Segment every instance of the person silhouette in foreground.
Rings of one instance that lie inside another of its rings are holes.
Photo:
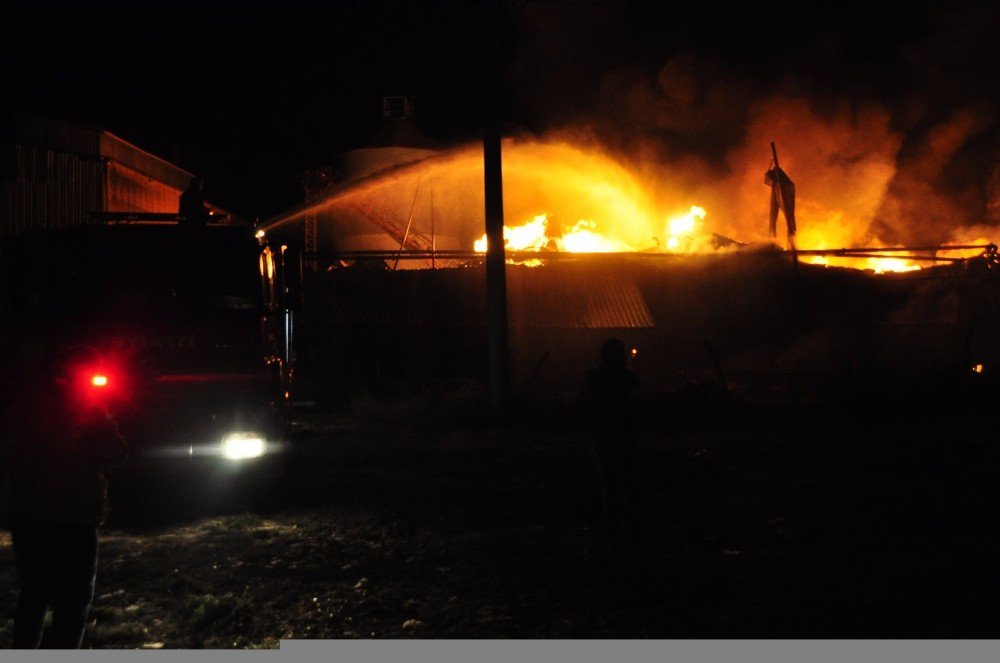
[[[194,176],[191,181],[189,188],[182,193],[179,200],[179,214],[182,218],[181,223],[190,226],[203,226],[207,224],[210,217],[208,208],[205,202],[203,193],[204,181],[201,176]]]
[[[624,525],[635,536],[638,532],[638,517],[634,482],[635,440],[632,406],[632,394],[641,384],[634,372],[628,368],[626,351],[623,342],[615,337],[604,342],[600,350],[600,366],[587,372],[586,383],[587,404],[590,410],[593,428],[593,450],[601,484],[606,532],[612,538],[617,537]]]
[[[125,461],[127,444],[103,402],[93,394],[92,367],[99,365],[99,354],[85,346],[74,346],[60,353],[47,372],[42,371],[24,387],[3,428],[3,452],[9,468],[8,524],[11,532],[20,589],[13,630],[13,648],[24,649],[40,647],[47,608],[52,608],[51,628],[45,640],[45,648],[80,648],[93,595],[97,566],[98,526],[104,523],[108,511],[106,467]]]

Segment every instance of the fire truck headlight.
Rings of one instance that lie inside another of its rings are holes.
[[[263,455],[265,450],[265,441],[262,435],[255,433],[239,432],[241,433],[231,433],[224,438],[222,444],[223,455],[227,458],[236,460],[241,459],[255,458]]]

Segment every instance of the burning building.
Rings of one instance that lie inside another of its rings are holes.
[[[513,389],[570,398],[602,341],[612,335],[624,339],[649,388],[664,390],[715,380],[740,385],[739,376],[968,370],[995,362],[999,298],[996,291],[995,250],[987,242],[969,243],[958,249],[871,246],[815,247],[802,243],[791,252],[768,241],[766,211],[752,232],[737,235],[740,229],[707,202],[666,182],[654,182],[595,148],[566,141],[507,140],[504,145],[505,240]],[[380,379],[485,375],[486,339],[482,151],[478,145],[418,155],[343,179],[300,206],[269,221],[268,233],[298,233],[304,219],[315,218],[325,240],[318,246],[319,272],[315,280],[312,329],[325,356],[327,375]],[[807,228],[817,203],[805,197],[799,223]],[[759,196],[766,204],[767,192],[760,177]]]

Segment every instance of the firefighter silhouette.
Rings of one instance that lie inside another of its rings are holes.
[[[795,186],[791,179],[779,165],[777,151],[774,143],[771,143],[773,157],[770,168],[765,172],[764,182],[771,190],[769,217],[769,236],[774,240],[777,235],[777,221],[779,210],[785,218],[787,230],[787,242],[790,249],[795,250],[795,238],[797,230],[795,215]]]
[[[30,378],[10,411],[5,413],[3,452],[10,471],[7,522],[11,532],[20,589],[13,630],[13,647],[19,649],[35,648],[42,644],[46,610],[52,608],[52,622],[43,644],[44,648],[78,648],[81,644],[94,591],[97,564],[98,528],[107,516],[107,492],[106,467],[124,461],[128,448],[103,402],[86,390],[107,384],[107,376],[89,376],[87,371],[98,363],[100,357],[92,348],[77,345],[60,352],[48,368]]]
[[[586,400],[591,414],[593,431],[593,452],[598,471],[603,502],[605,527],[609,536],[616,537],[625,526],[635,535],[638,524],[638,510],[635,481],[635,436],[632,406],[632,394],[641,385],[638,377],[627,365],[627,355],[623,342],[615,337],[604,342],[600,349],[600,365],[586,374]]]
[[[189,226],[202,226],[207,224],[209,220],[209,210],[205,202],[203,193],[204,181],[202,177],[194,176],[191,181],[189,188],[182,193],[179,200],[179,214],[182,218],[182,223]]]

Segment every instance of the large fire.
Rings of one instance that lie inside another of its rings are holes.
[[[705,253],[718,247],[710,247],[703,225],[708,212],[702,207],[692,206],[687,213],[675,215],[665,220],[663,227],[664,243],[655,237],[650,246],[636,247],[620,239],[599,232],[594,221],[581,220],[570,226],[562,226],[553,223],[547,214],[540,214],[519,225],[503,226],[504,250],[518,252],[615,253],[650,252]],[[908,272],[920,270],[922,266],[918,257],[892,251],[885,254],[814,255],[808,249],[804,261],[814,265],[846,267],[871,271],[876,274]],[[940,258],[973,258],[983,253],[979,248],[939,251]],[[484,233],[474,244],[474,252],[485,253],[488,246],[487,237]],[[543,264],[538,258],[519,261],[529,267]],[[982,246],[990,242],[980,237],[968,243]],[[879,247],[868,247],[873,251],[879,251]]]
[[[580,220],[570,226],[551,228],[548,214],[538,215],[523,224],[515,226],[504,226],[505,249],[511,251],[557,251],[573,253],[614,253],[667,250],[676,251],[693,246],[697,238],[697,233],[707,213],[700,206],[692,206],[687,213],[674,216],[664,222],[665,245],[661,245],[657,237],[651,238],[651,244],[644,247],[636,247],[623,240],[599,232],[594,221]],[[474,250],[479,253],[487,252],[487,238],[485,234],[474,242]]]
[[[767,237],[768,190],[762,178],[770,157],[763,129],[773,129],[773,121],[754,128],[750,135],[758,143],[752,153],[735,153],[725,175],[696,160],[668,163],[608,155],[588,140],[505,140],[503,147],[504,212],[509,222],[503,230],[506,251],[538,253],[532,264],[556,253],[708,253],[776,243],[791,248],[779,218],[777,239]],[[312,203],[273,221],[274,226],[315,212],[328,229],[319,232],[335,241],[337,251],[443,252],[457,255],[470,250],[485,253],[482,147],[474,144],[392,167],[341,184]],[[884,211],[898,143],[890,140],[877,149],[867,149],[864,136],[880,127],[879,117],[838,128],[846,142],[828,145],[805,140],[810,135],[825,136],[818,118],[794,136],[781,156],[783,169],[795,180],[798,229],[795,245],[802,263],[862,269],[878,273],[913,271],[945,258],[962,259],[982,255],[982,249],[913,252],[880,238],[877,220]],[[927,244],[957,243],[984,246],[992,229],[983,227],[966,233],[945,231]]]
[[[879,257],[860,258],[833,256],[812,256],[805,261],[813,264],[827,266],[839,266],[870,270],[877,274],[882,274],[892,272],[906,272],[920,270],[922,266],[909,258]]]

